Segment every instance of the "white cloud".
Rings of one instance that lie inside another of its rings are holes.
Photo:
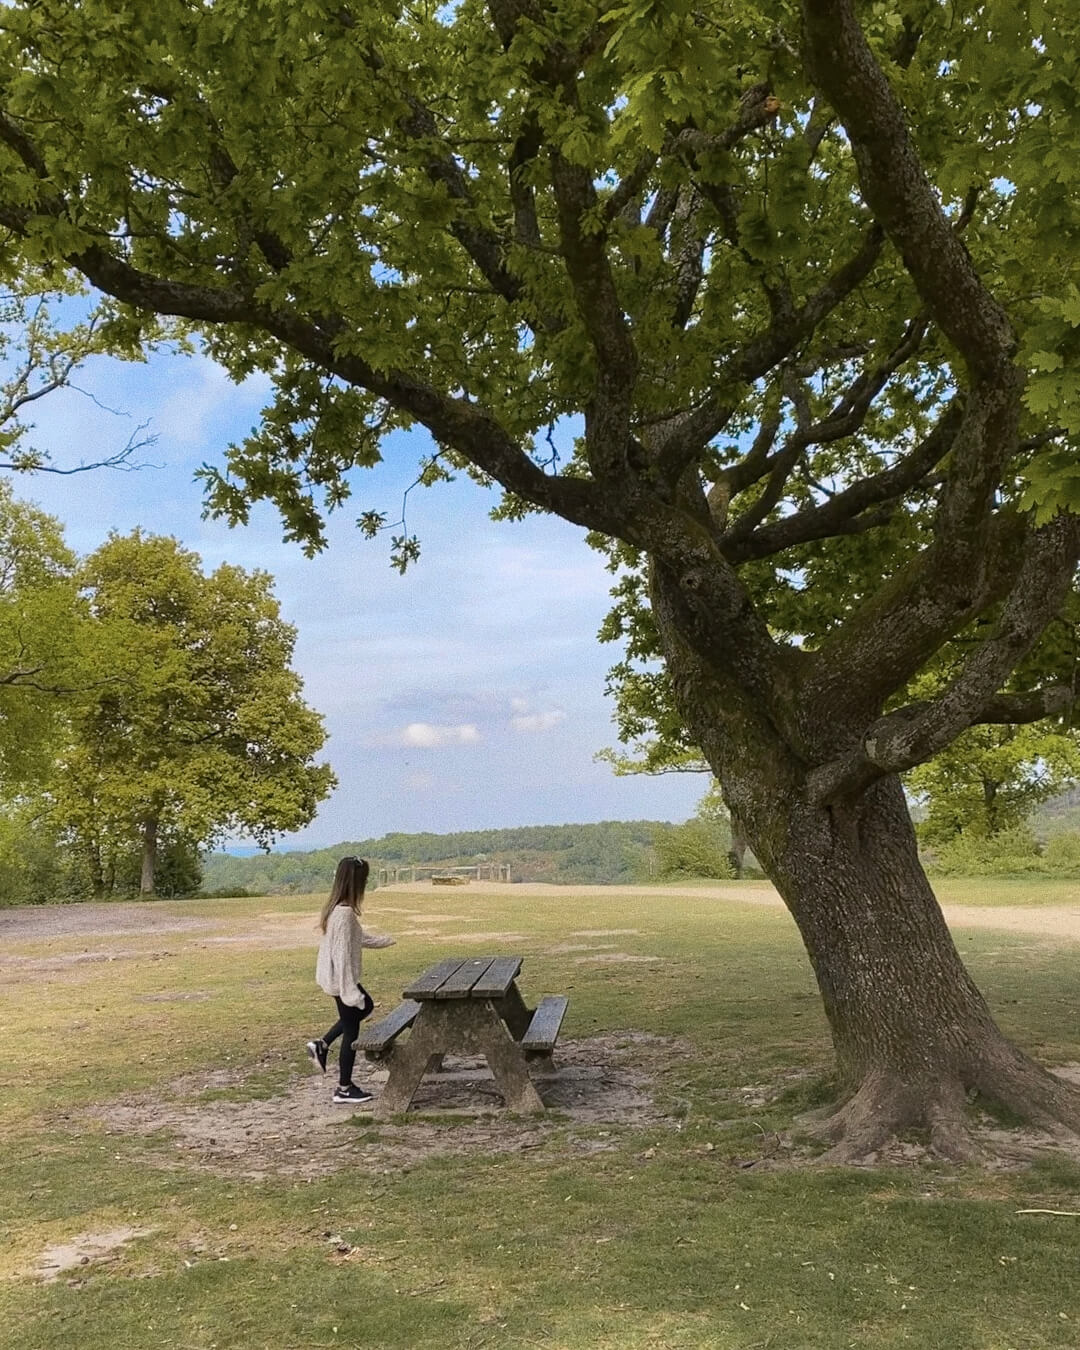
[[[450,744],[468,744],[478,742],[480,738],[476,725],[471,723],[455,725],[437,725],[421,722],[415,722],[406,726],[401,733],[401,742],[408,746],[424,748],[433,748]]]
[[[566,713],[558,708],[546,711],[532,714],[521,713],[511,718],[511,727],[516,731],[523,733],[545,732],[551,729],[566,719]],[[515,704],[521,700],[514,700]]]

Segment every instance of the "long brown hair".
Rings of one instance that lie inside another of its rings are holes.
[[[369,864],[365,859],[354,857],[344,857],[338,863],[330,893],[320,913],[320,929],[325,933],[330,914],[339,905],[348,905],[356,914],[360,910],[364,895],[369,874]]]

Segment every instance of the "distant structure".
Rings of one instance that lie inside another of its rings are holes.
[[[509,864],[486,862],[467,866],[453,867],[406,864],[393,866],[380,866],[377,871],[378,884],[385,885],[405,881],[414,882],[428,878],[435,884],[466,884],[469,880],[511,882],[511,870]]]

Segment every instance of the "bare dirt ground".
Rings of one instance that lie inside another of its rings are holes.
[[[419,1159],[440,1154],[521,1152],[541,1148],[557,1131],[573,1151],[590,1153],[613,1148],[618,1131],[665,1122],[652,1094],[661,1069],[690,1054],[690,1047],[669,1038],[631,1031],[559,1043],[554,1071],[535,1073],[534,1081],[550,1114],[525,1118],[508,1116],[483,1060],[447,1056],[444,1071],[423,1080],[406,1121],[376,1126],[365,1112],[331,1103],[333,1076],[312,1072],[271,1098],[228,1100],[221,1093],[242,1092],[245,1075],[237,1070],[188,1075],[149,1095],[132,1094],[93,1108],[89,1114],[112,1132],[151,1134],[166,1130],[171,1140],[163,1156],[160,1140],[153,1143],[147,1160],[157,1165],[184,1167],[257,1180],[282,1174],[316,1178],[357,1162],[374,1172],[397,1172]],[[355,1080],[378,1092],[387,1079],[387,1069],[358,1062]]]

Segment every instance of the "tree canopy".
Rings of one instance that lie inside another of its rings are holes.
[[[71,737],[53,788],[54,818],[75,835],[101,878],[109,856],[141,838],[144,862],[143,891],[153,893],[159,836],[204,847],[230,832],[249,835],[268,846],[276,834],[305,826],[335,782],[328,765],[313,762],[325,738],[321,717],[302,702],[300,678],[291,668],[296,629],[282,620],[269,575],[226,565],[204,575],[199,557],[170,538],[135,533],[112,536],[82,564],[78,577],[94,626],[92,693],[82,696],[71,715]]]
[[[452,6],[327,1],[19,0],[0,9],[0,214],[8,270],[52,267],[102,294],[102,320],[121,347],[191,331],[235,378],[264,370],[277,391],[258,428],[206,474],[211,508],[242,522],[256,499],[276,502],[292,538],[320,547],[323,510],[341,505],[394,427],[424,427],[433,444],[424,479],[461,469],[506,490],[503,514],[549,509],[595,533],[623,578],[621,627],[637,660],[663,659],[638,720],[703,756],[802,930],[821,986],[848,1100],[830,1126],[845,1154],[869,1150],[892,1129],[924,1124],[944,1152],[966,1150],[965,1094],[980,1091],[1035,1119],[1080,1123],[1080,1099],[1007,1044],[963,968],[918,863],[898,777],[979,724],[1034,722],[1072,709],[1075,665],[1068,606],[1080,543],[1075,438],[1080,429],[1080,285],[1076,73],[1080,13],[1062,0],[892,0],[870,7],[843,0],[772,4],[465,0]],[[571,416],[582,420],[574,455],[560,459],[556,434]],[[917,681],[939,665],[949,676],[928,695]],[[394,557],[407,565],[416,542],[400,536]],[[365,530],[385,523],[362,508]]]
[[[296,630],[281,619],[269,574],[223,565],[207,576],[198,556],[171,538],[143,534],[113,535],[89,558],[79,561],[66,546],[59,521],[15,500],[8,485],[0,479],[0,851],[17,871],[29,850],[39,860],[21,868],[37,891],[104,895],[140,884],[145,893],[197,887],[199,850],[233,831],[269,845],[277,834],[307,825],[335,781],[329,766],[314,760],[325,738],[321,717],[303,702],[301,680],[291,666]]]

